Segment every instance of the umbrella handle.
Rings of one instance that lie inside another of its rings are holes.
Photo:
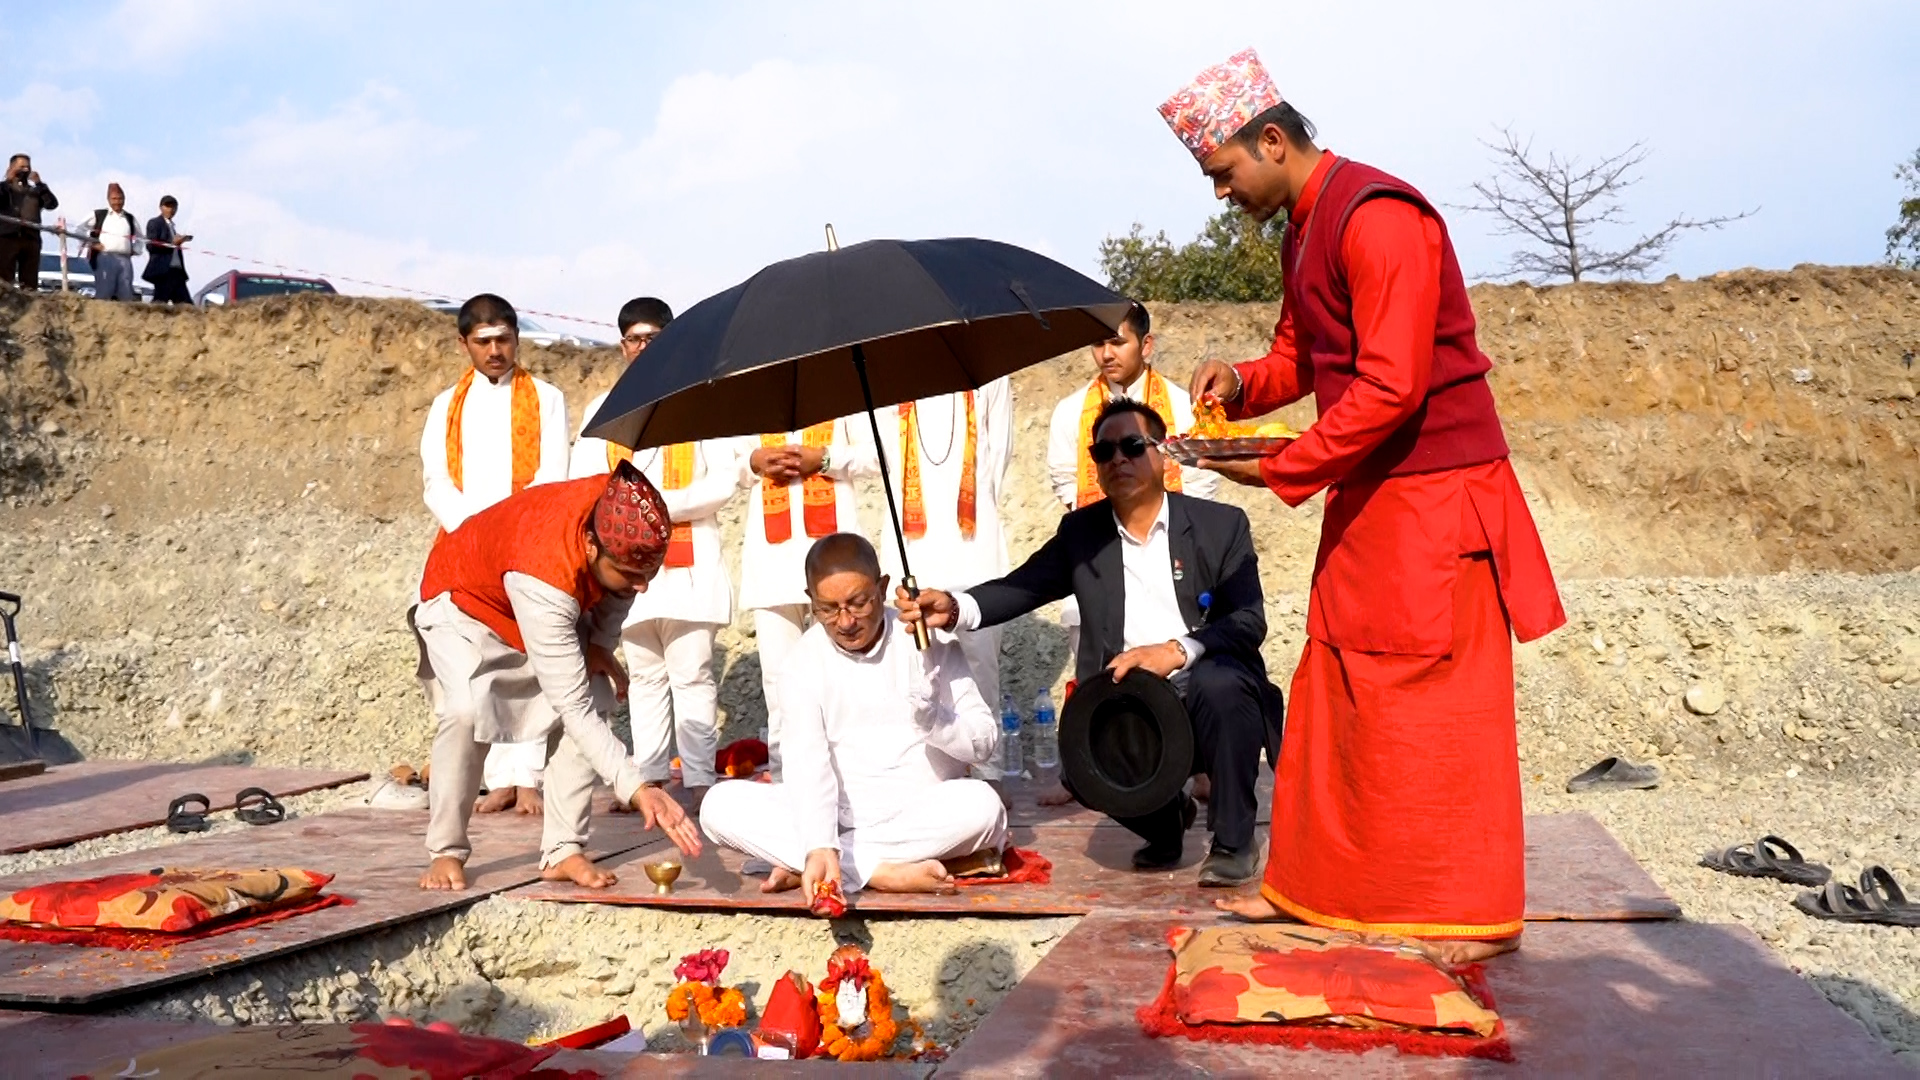
[[[911,625],[912,635],[918,649],[923,652],[930,647],[930,633],[923,617]],[[912,574],[903,574],[902,585],[910,598],[918,600],[920,590]]]

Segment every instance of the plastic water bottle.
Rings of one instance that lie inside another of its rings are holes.
[[[1056,718],[1049,690],[1043,687],[1036,697],[1034,705],[1035,746],[1034,759],[1037,770],[1055,770],[1059,765]]]
[[[1003,692],[1001,717],[1002,739],[999,765],[1002,775],[1007,778],[1016,778],[1023,772],[1022,717],[1009,692]]]

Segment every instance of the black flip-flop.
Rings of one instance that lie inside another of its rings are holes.
[[[1826,884],[1832,875],[1830,869],[1824,865],[1808,863],[1794,846],[1777,836],[1767,835],[1754,842],[1704,854],[1699,861],[1700,866],[1736,876],[1773,879],[1781,882],[1814,888]]]
[[[265,825],[279,823],[286,818],[286,809],[271,792],[258,787],[249,787],[238,792],[235,797],[235,815],[238,820],[253,825]]]
[[[165,825],[170,832],[185,834],[205,831],[211,827],[207,816],[211,807],[210,800],[204,794],[190,793],[172,800],[168,807]],[[197,803],[198,810],[189,809]]]
[[[1636,765],[1616,756],[1610,756],[1568,780],[1564,788],[1569,794],[1595,790],[1642,790],[1656,788],[1660,782],[1660,772],[1656,767],[1649,765]]]
[[[1876,916],[1868,921],[1897,926],[1920,927],[1920,904],[1909,901],[1901,887],[1885,867],[1876,865],[1863,871],[1858,889],[1862,902]]]
[[[1873,913],[1858,890],[1836,880],[1827,882],[1824,888],[1802,893],[1794,898],[1793,905],[1804,913],[1822,920],[1852,923],[1870,921]]]

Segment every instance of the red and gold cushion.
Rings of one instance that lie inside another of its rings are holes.
[[[1492,1036],[1501,1023],[1497,1014],[1477,1001],[1464,982],[1405,939],[1288,924],[1204,929],[1177,928],[1168,935],[1176,957],[1172,1002],[1179,1019],[1187,1024],[1327,1023],[1353,1027],[1390,1027],[1482,1037]]]
[[[82,880],[47,883],[0,896],[0,922],[59,928],[103,928],[182,932],[240,913],[298,903],[313,897],[332,880],[332,875],[296,868],[236,870],[163,868],[152,872],[117,874]]]

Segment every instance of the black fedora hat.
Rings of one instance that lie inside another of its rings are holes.
[[[1190,776],[1194,752],[1193,730],[1184,704],[1168,681],[1136,668],[1117,682],[1103,673],[1078,685],[1064,707],[1059,723],[1058,738],[1063,780],[1079,801],[1093,810],[1115,817],[1136,817],[1160,809],[1177,796]]]

